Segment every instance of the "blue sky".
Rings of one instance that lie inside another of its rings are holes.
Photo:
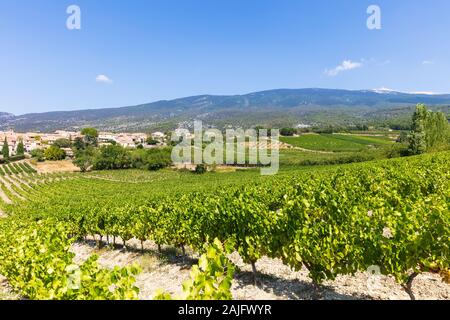
[[[200,94],[238,94],[274,88],[296,88],[313,87],[355,89],[371,89],[384,87],[407,92],[422,91],[444,93],[450,92],[450,40],[450,0],[425,1],[421,0],[314,0],[132,0],[128,1],[74,0],[0,0],[0,111],[18,114],[47,111],[124,106]],[[370,30],[366,27],[367,7],[372,4],[380,5],[382,15],[382,30]],[[66,29],[67,6],[77,4],[81,9],[81,30]]]

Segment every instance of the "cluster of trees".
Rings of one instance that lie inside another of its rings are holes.
[[[391,128],[404,131],[400,135],[397,141],[404,145],[404,150],[400,150],[401,155],[416,155],[428,152],[444,150],[450,148],[450,125],[446,115],[442,112],[434,112],[430,110],[423,104],[418,104],[411,120],[403,119],[401,125],[395,126],[387,125],[386,128]],[[280,130],[281,136],[290,136],[307,132],[312,132],[321,134],[324,133],[333,134],[331,133],[358,131],[366,131],[370,129],[367,124],[358,124],[347,126],[335,126],[331,125],[324,127],[299,128],[299,129],[287,127]],[[265,129],[261,126],[256,126],[255,130]]]
[[[289,127],[285,127],[285,128],[280,129],[280,135],[283,136],[292,136],[296,134],[297,132],[298,134],[297,129]],[[260,131],[261,130],[267,130],[267,134],[270,135],[271,133],[271,128],[266,128],[263,126],[257,126],[254,128],[259,137]]]
[[[133,168],[152,170],[158,170],[167,167],[172,164],[171,157],[171,148],[143,149],[128,149],[118,145],[106,145],[96,148],[97,147],[88,146],[83,149],[76,150],[75,155],[74,164],[79,167],[82,172],[84,172],[90,169],[99,170],[109,170]]]
[[[160,144],[160,141],[152,138],[153,137],[149,136],[146,141],[147,144],[150,145],[156,145]]]
[[[63,148],[70,148],[72,144],[71,144],[70,140],[66,139],[57,139],[51,146],[44,150],[40,149],[35,149],[31,151],[31,157],[35,159],[36,161],[40,162],[46,160],[55,161],[64,160],[67,155]]]
[[[31,151],[31,157],[35,160],[39,162],[41,162],[45,160],[44,151],[40,149],[35,149]]]
[[[2,154],[4,159],[8,159],[9,157],[9,147],[6,136],[5,138],[2,149]]]
[[[440,112],[433,112],[427,109],[425,105],[419,104],[417,107],[412,119],[412,131],[405,139],[404,135],[401,139],[408,143],[408,152],[412,155],[416,155],[428,152],[443,150],[449,148],[450,144],[450,125],[444,113]]]
[[[68,139],[62,138],[55,140],[51,146],[44,150],[38,149],[32,150],[31,155],[34,159],[40,162],[46,160],[55,161],[64,160],[67,155],[64,149],[67,148],[72,148],[75,150],[79,150],[84,149],[88,146],[97,146],[98,142],[98,131],[93,128],[86,128],[81,131],[82,137],[77,137],[73,143]]]
[[[311,127],[297,128],[287,127],[280,129],[280,136],[293,136],[297,134],[307,133],[311,132],[320,134],[324,133],[329,134],[342,132],[361,131],[365,131],[369,130],[369,126],[364,124],[356,124],[358,125],[344,126],[335,126],[331,125],[318,127]],[[260,129],[265,129],[261,125],[254,128],[258,133]],[[271,129],[267,129],[269,134]]]
[[[297,132],[297,130],[293,128],[282,128],[280,131],[280,135],[285,136],[294,136]]]
[[[66,157],[66,152],[62,149],[56,145],[53,145],[45,149],[43,153],[46,160],[55,161],[64,160]]]
[[[158,148],[146,150],[143,147],[135,149],[128,149],[114,143],[98,147],[98,133],[96,129],[91,128],[87,128],[82,131],[83,138],[76,138],[73,144],[74,154],[75,158],[72,162],[84,172],[90,169],[99,170],[109,170],[133,168],[152,170],[158,170],[171,165],[171,148]]]
[[[3,157],[3,162],[13,161],[18,160],[20,160],[24,158],[25,149],[24,147],[23,140],[19,140],[18,145],[17,143],[16,153],[14,156],[10,155],[9,149],[9,145],[6,136],[3,143],[3,144],[1,153]]]
[[[100,170],[108,170],[132,168],[141,168],[151,170],[158,170],[171,165],[171,148],[161,148],[146,150],[140,144],[137,149],[128,149],[118,145],[115,141],[111,141],[109,145],[99,146],[98,140],[99,132],[94,128],[84,128],[81,132],[82,137],[77,137],[73,142],[68,139],[57,139],[51,146],[44,150],[36,149],[31,152],[31,156],[38,161],[51,160],[62,160],[66,158],[65,148],[71,148],[74,153],[74,158],[73,162],[83,173],[89,169]],[[155,145],[161,142],[149,138],[146,144]]]

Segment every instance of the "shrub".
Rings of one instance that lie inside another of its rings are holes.
[[[293,136],[296,132],[297,131],[293,128],[283,128],[280,130],[280,134],[283,136]]]
[[[33,159],[34,159],[38,162],[40,162],[44,161],[44,152],[40,149],[35,149],[31,151],[31,155]]]
[[[19,161],[25,159],[25,155],[23,154],[17,154],[19,155],[10,156],[8,160],[11,162],[15,161]]]
[[[137,150],[133,150],[130,155],[131,161],[131,166],[134,168],[140,169],[144,167],[145,167],[147,159],[148,153],[148,151],[143,149],[135,149]]]
[[[56,161],[65,159],[66,155],[65,151],[60,148],[56,146],[53,145],[44,150],[44,155],[47,160],[51,160]]]
[[[147,142],[148,145],[156,145],[160,143],[160,141],[154,139],[150,137],[149,137],[146,142]]]
[[[96,170],[104,170],[123,169],[131,167],[131,159],[129,153],[126,149],[119,145],[108,145],[100,148],[99,153],[95,156],[93,164],[93,168]]]
[[[61,138],[54,141],[53,145],[58,147],[61,148],[70,148],[72,145],[71,141],[69,139]]]
[[[203,174],[207,172],[207,166],[204,164],[198,164],[196,167],[194,172],[197,174]]]
[[[147,154],[146,164],[148,169],[153,171],[162,169],[167,167],[171,165],[172,162],[171,157],[171,149],[169,148],[157,148],[159,149],[154,149],[148,150],[148,156]]]
[[[395,158],[407,156],[409,155],[408,146],[400,143],[397,143],[393,145],[388,147],[389,148],[384,149],[385,156],[388,158]]]

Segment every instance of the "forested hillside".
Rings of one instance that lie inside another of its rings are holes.
[[[62,129],[74,130],[88,126],[109,131],[137,131],[173,129],[193,119],[203,120],[207,124],[222,128],[230,125],[247,127],[259,125],[275,127],[294,126],[300,123],[318,126],[345,126],[361,124],[380,125],[395,127],[406,127],[416,104],[423,103],[449,114],[450,95],[411,94],[396,92],[359,91],[320,89],[279,89],[241,95],[223,96],[203,95],[126,107],[57,112],[37,113],[13,116],[0,117],[0,130],[11,129],[18,131],[40,131],[47,132]]]

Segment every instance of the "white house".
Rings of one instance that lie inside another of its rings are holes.
[[[164,133],[160,132],[155,132],[151,134],[151,137],[154,139],[164,139],[165,135]]]

